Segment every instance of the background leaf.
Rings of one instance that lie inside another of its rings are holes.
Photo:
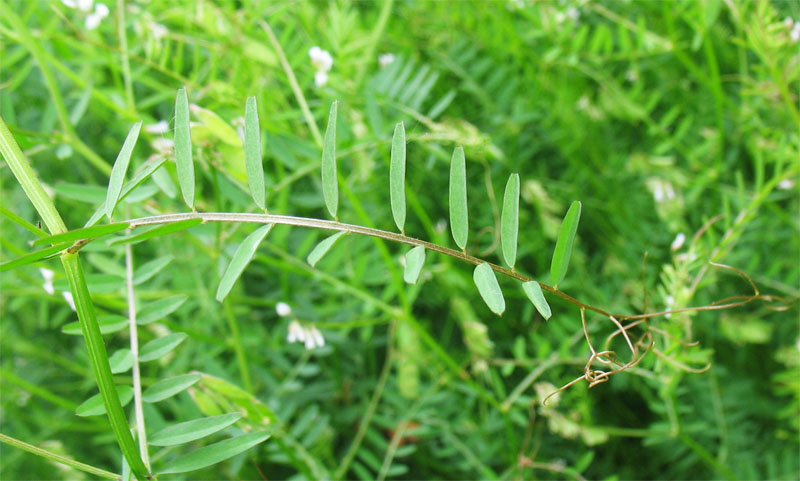
[[[139,135],[142,124],[142,120],[133,125],[128,134],[113,166],[109,181],[105,206],[107,218],[111,219],[115,207],[119,199],[125,177],[133,150]]]
[[[216,297],[217,301],[222,302],[228,294],[246,267],[252,259],[259,245],[271,230],[273,225],[270,223],[260,227],[248,236],[239,246],[233,256],[221,280],[217,290]]]
[[[558,284],[562,281],[566,274],[580,217],[581,209],[581,203],[575,200],[571,205],[561,225],[551,263],[551,278],[553,286],[557,288]]]
[[[195,184],[194,163],[193,165],[188,99],[185,87],[181,88],[177,91],[175,106],[175,130],[174,143],[177,171],[179,184],[184,200],[188,207],[194,208]]]
[[[328,210],[332,217],[337,218],[338,202],[338,185],[336,155],[336,139],[337,109],[338,101],[334,101],[331,105],[329,115],[328,124],[324,135],[322,155],[322,186],[324,199]]]
[[[161,320],[175,311],[186,302],[188,296],[182,293],[181,295],[171,296],[154,301],[143,306],[137,313],[136,320],[138,325],[144,325]]]
[[[319,262],[325,254],[329,251],[339,238],[347,233],[344,231],[340,231],[324,239],[316,245],[307,258],[307,262],[313,267]]]
[[[499,316],[505,311],[505,301],[494,272],[488,263],[482,263],[475,267],[473,275],[474,282],[478,289],[479,293],[490,310]]]
[[[460,249],[465,249],[468,238],[468,215],[466,181],[465,158],[463,147],[457,146],[452,154],[449,183],[449,200],[451,230],[454,240]]]
[[[198,374],[185,374],[163,379],[158,381],[146,389],[142,394],[142,400],[149,403],[153,403],[161,401],[177,394],[198,382],[202,377]]]
[[[142,346],[139,352],[139,361],[143,362],[155,360],[169,353],[185,340],[188,336],[184,333],[173,333],[160,338],[158,338],[148,342]]]
[[[262,162],[261,139],[256,97],[249,97],[246,102],[245,119],[245,131],[244,148],[246,169],[246,173],[252,197],[257,206],[263,210],[266,208],[264,172]]]
[[[519,217],[519,200],[520,180],[518,174],[512,173],[508,179],[505,190],[501,218],[501,241],[503,256],[508,266],[513,269],[515,264],[517,250]]]
[[[393,216],[396,224],[401,233],[404,233],[404,227],[406,216],[405,180],[406,162],[406,145],[405,130],[403,122],[399,122],[395,127],[391,145],[390,168],[390,199]]]

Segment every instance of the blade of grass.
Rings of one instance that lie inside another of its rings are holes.
[[[510,269],[514,269],[517,251],[519,215],[519,204],[520,182],[519,176],[516,172],[509,177],[504,194],[503,208],[501,216],[501,241],[503,256]]]
[[[110,176],[105,205],[105,210],[106,216],[111,220],[113,211],[117,204],[123,185],[124,180],[133,150],[139,135],[142,124],[140,120],[131,128],[112,168],[111,176]]]
[[[3,206],[0,206],[0,215],[2,215],[12,222],[16,223],[18,225],[40,237],[49,235],[45,231],[29,222]]]
[[[260,132],[256,98],[254,97],[249,97],[246,102],[245,117],[245,130],[244,149],[245,155],[246,173],[250,190],[255,203],[260,209],[265,210],[266,206],[264,173],[262,163],[261,136]]]
[[[118,479],[118,475],[114,473],[98,468],[52,452],[0,433],[0,441],[11,446],[21,449],[48,460],[100,477],[114,480]]]
[[[195,183],[194,167],[192,157],[192,152],[191,137],[189,119],[189,109],[187,93],[185,88],[180,88],[177,93],[175,107],[175,130],[174,143],[177,173],[180,188],[183,197],[188,207],[194,209]]]
[[[454,151],[451,160],[449,191],[450,216],[451,230],[454,240],[459,248],[463,251],[466,246],[468,238],[468,215],[466,182],[465,159],[463,147],[457,146]]]
[[[406,217],[405,179],[406,163],[406,140],[404,124],[401,122],[396,124],[393,136],[391,148],[390,169],[390,198],[392,211],[395,222],[400,232],[404,234],[404,225]]]
[[[337,109],[338,101],[334,101],[330,108],[328,124],[325,133],[322,151],[322,182],[323,194],[326,205],[329,212],[333,218],[338,220],[337,216],[338,204],[338,183],[335,148],[336,148],[336,135]]]
[[[33,245],[52,244],[57,244],[67,242],[72,242],[80,240],[98,238],[126,229],[129,225],[125,222],[110,224],[82,228],[45,237],[34,240]]]
[[[55,254],[71,246],[72,242],[66,242],[35,251],[14,259],[0,263],[0,272],[4,272],[17,267],[39,261]]]

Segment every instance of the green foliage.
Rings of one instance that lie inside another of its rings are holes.
[[[120,474],[120,456],[141,453],[139,445],[119,441],[132,430],[146,447],[144,461],[160,479],[722,479],[796,479],[800,399],[797,307],[773,313],[783,302],[753,302],[735,309],[682,312],[648,319],[626,331],[640,358],[636,366],[586,389],[611,356],[588,359],[587,339],[598,352],[613,350],[622,364],[635,357],[612,319],[587,309],[585,333],[578,308],[562,295],[625,316],[686,308],[750,293],[748,282],[710,260],[746,271],[763,294],[798,301],[800,130],[794,25],[800,10],[793,2],[368,2],[312,3],[205,2],[202,9],[171,1],[117,2],[96,30],[85,29],[86,13],[61,4],[12,0],[0,3],[0,26],[4,33],[0,97],[0,150],[10,169],[0,169],[0,311],[1,434],[29,442],[52,456],[2,445],[1,479],[81,479],[80,467],[51,464],[57,454]],[[195,383],[158,403],[129,404],[113,420],[73,415],[105,375],[103,388],[154,389],[177,377]],[[196,212],[264,213],[268,201],[270,213],[306,219],[303,224],[277,225],[226,281],[225,302],[213,302],[228,264],[253,229],[250,224],[189,216]],[[55,257],[74,245],[85,271],[80,320],[61,294],[71,287]],[[328,214],[362,230],[334,244],[308,266]],[[108,232],[109,198],[117,221],[176,214],[183,221]],[[325,338],[320,348],[285,342],[293,324]],[[308,57],[315,44],[333,56],[328,70]],[[129,306],[136,313],[139,362],[133,360]],[[126,134],[141,120],[138,142],[125,161]],[[30,158],[29,182],[17,183],[21,156]],[[81,335],[88,319],[96,326],[90,346]],[[542,399],[577,377],[579,381],[541,405]],[[51,247],[47,235],[43,229],[70,239]],[[381,239],[361,236],[371,228],[388,233]],[[442,254],[451,234],[459,250]],[[327,83],[316,87],[314,77],[325,69]],[[52,269],[52,295],[46,278],[38,268]],[[585,211],[578,227],[573,198]],[[396,239],[432,242],[407,247]],[[110,375],[94,364],[105,357]]]

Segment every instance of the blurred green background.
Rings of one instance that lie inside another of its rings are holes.
[[[461,1],[118,1],[81,10],[78,2],[6,0],[0,24],[0,113],[48,188],[69,228],[81,227],[105,198],[109,171],[128,130],[139,119],[146,125],[133,156],[133,170],[155,155],[170,157],[166,168],[130,195],[116,215],[135,217],[183,211],[170,150],[175,89],[186,86],[192,105],[199,211],[252,212],[238,137],[247,96],[258,97],[270,213],[327,218],[319,178],[320,144],[314,129],[324,131],[330,102],[339,99],[338,154],[342,221],[394,231],[388,189],[389,147],[394,124],[404,120],[408,137],[408,235],[453,247],[448,225],[447,189],[450,153],[457,144],[466,149],[470,210],[469,253],[500,264],[498,228],[503,188],[512,171],[522,176],[518,270],[545,282],[558,226],[571,201],[582,200],[583,212],[569,274],[559,288],[580,300],[614,312],[633,313],[707,304],[723,297],[751,293],[746,282],[728,271],[707,268],[710,259],[745,271],[765,293],[797,301],[800,296],[800,113],[800,3],[788,1]],[[250,389],[257,409],[206,382],[163,403],[144,406],[148,432],[226,407],[249,412],[233,430],[260,425],[261,410],[272,411],[283,431],[264,444],[213,468],[163,479],[581,479],[797,479],[800,475],[800,344],[797,307],[778,313],[761,304],[652,319],[657,349],[634,368],[591,390],[580,382],[543,407],[541,398],[581,374],[589,354],[575,307],[552,297],[553,317],[545,324],[512,280],[500,278],[508,308],[500,319],[487,310],[471,282],[472,266],[430,252],[418,286],[397,282],[404,247],[353,235],[344,239],[313,269],[304,260],[324,232],[276,226],[224,305],[213,300],[219,277],[250,226],[211,224],[135,246],[135,265],[156,262],[168,266],[136,287],[141,304],[181,294],[188,298],[173,314],[139,329],[142,343],[174,331],[190,335],[169,359],[143,364],[144,385],[194,369]],[[116,472],[120,453],[104,417],[78,418],[73,409],[96,391],[82,338],[60,332],[77,318],[60,293],[67,286],[56,259],[1,274],[0,432]],[[94,301],[103,314],[125,314],[124,249],[97,243],[84,250],[87,268],[95,277]],[[82,475],[2,444],[1,479],[82,479]],[[327,345],[311,350],[286,342],[289,319],[276,314],[276,303],[287,302],[298,319],[321,330]],[[39,219],[5,164],[0,167],[1,206],[34,223]],[[27,252],[33,235],[1,218],[0,253],[4,261]],[[589,316],[589,331],[600,340],[613,330],[609,321]],[[128,345],[126,330],[105,336],[110,352]],[[152,449],[155,467],[185,450]],[[261,23],[268,22],[289,63],[285,67]],[[54,294],[45,291],[39,266],[55,271]]]

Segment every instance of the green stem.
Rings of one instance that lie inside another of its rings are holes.
[[[13,446],[49,460],[55,462],[107,479],[117,480],[121,478],[116,474],[75,460],[46,450],[11,437],[4,434],[0,433],[0,442]]]
[[[106,350],[92,304],[82,267],[77,253],[66,253],[61,256],[62,264],[65,270],[73,297],[95,377],[109,420],[112,429],[123,453],[134,475],[141,480],[149,479],[148,471],[139,453],[129,430],[128,423],[123,411],[116,389],[110,367]]]
[[[139,354],[138,331],[136,319],[136,308],[135,293],[133,283],[133,261],[132,248],[131,244],[126,244],[125,249],[126,271],[126,287],[128,310],[130,349],[133,361],[132,368],[132,379],[134,398],[135,421],[140,455],[149,472],[150,468],[149,457],[142,400],[142,390],[139,360]]]
[[[236,354],[239,369],[243,387],[249,393],[253,393],[251,378],[246,353],[243,347],[239,327],[231,306],[231,302],[226,299],[223,303],[224,312],[227,319],[232,338],[233,347]]]
[[[365,74],[372,62],[375,54],[376,47],[384,31],[392,10],[394,0],[384,0],[379,16],[372,34],[367,48],[364,53],[359,70],[354,83],[357,90],[360,90],[361,83]]]
[[[136,111],[129,57],[126,31],[125,12],[125,0],[117,0],[117,24],[121,55],[123,76],[126,96],[126,101],[128,105],[128,109],[136,116]]]
[[[272,46],[275,50],[289,82],[291,88],[300,106],[304,118],[315,140],[316,144],[320,147],[322,146],[322,136],[309,108],[304,95],[298,83],[291,66],[278,40],[270,26],[264,21],[260,21],[261,25],[267,36]]]

